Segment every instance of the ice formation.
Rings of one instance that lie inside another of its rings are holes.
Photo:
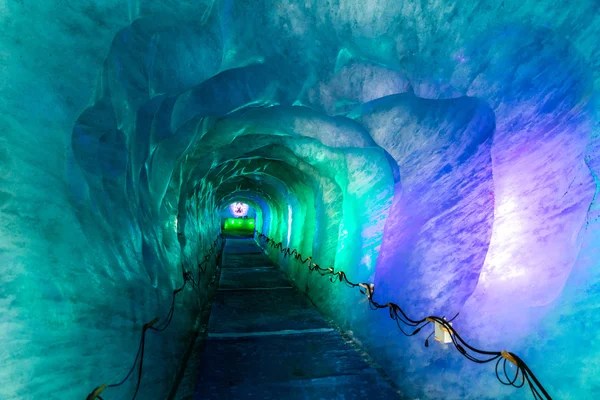
[[[322,265],[344,270],[355,281],[374,282],[379,300],[400,303],[412,316],[461,313],[454,326],[483,348],[507,349],[521,355],[556,399],[594,399],[600,374],[600,346],[595,334],[600,277],[597,175],[600,170],[596,101],[600,22],[597,1],[557,2],[553,0],[456,1],[372,0],[243,1],[115,0],[64,1],[0,1],[0,175],[1,339],[0,399],[84,398],[94,385],[123,377],[136,352],[140,324],[168,312],[172,290],[181,284],[181,265],[196,265],[219,232],[221,219],[230,203],[245,202],[254,211],[258,230],[313,256]],[[410,398],[445,399],[531,398],[530,392],[500,386],[491,368],[474,365],[443,345],[424,348],[420,338],[403,338],[387,315],[370,311],[354,292],[309,275],[303,267],[281,258],[281,264],[318,305],[355,336]],[[179,298],[174,323],[168,335],[150,335],[141,398],[166,398],[205,294],[189,290]],[[131,385],[110,393],[110,399],[129,398]]]

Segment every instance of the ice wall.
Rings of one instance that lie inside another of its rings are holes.
[[[461,313],[454,326],[479,347],[512,350],[526,360],[555,398],[593,398],[600,346],[585,332],[599,322],[594,309],[598,281],[596,179],[598,171],[595,99],[598,76],[598,10],[594,0],[559,4],[553,1],[465,1],[460,2],[368,1],[247,2],[243,1],[82,1],[67,5],[51,0],[36,4],[9,2],[0,4],[1,106],[0,195],[3,313],[0,320],[3,343],[0,398],[82,398],[97,384],[121,378],[135,353],[140,324],[168,310],[171,290],[181,284],[181,265],[194,266],[219,230],[219,209],[233,201],[246,201],[256,212],[258,229],[326,265],[344,270],[353,280],[374,282],[378,299],[400,303],[412,315]],[[472,364],[444,346],[423,347],[421,339],[404,339],[386,315],[371,312],[359,296],[310,274],[299,264],[279,259],[285,269],[322,309],[357,337],[411,398],[441,399],[528,398],[530,393],[500,386],[491,368]],[[163,398],[168,393],[204,294],[186,291],[181,298],[171,332],[149,337],[142,398]],[[130,398],[131,385],[107,394],[112,398]]]

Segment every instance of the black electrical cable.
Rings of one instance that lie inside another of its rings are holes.
[[[140,341],[138,348],[138,351],[135,358],[132,366],[125,378],[121,381],[119,383],[107,385],[108,388],[111,388],[120,386],[126,382],[129,378],[133,372],[137,363],[138,359],[139,358],[143,343],[143,339],[141,336]]]
[[[189,276],[185,275],[184,276],[184,282],[182,286],[178,289],[174,291],[173,291],[171,308],[170,309],[166,319],[166,323],[163,326],[159,327],[150,327],[151,330],[161,332],[167,329],[173,319],[175,306],[175,301],[177,294],[183,290],[189,280]]]
[[[135,400],[139,391],[140,386],[143,372],[143,362],[145,351],[145,342],[146,332],[148,328],[148,324],[145,324],[142,331],[142,339],[141,341],[142,343],[140,359],[138,371],[138,376],[137,380],[136,387],[132,400]]]
[[[161,332],[167,329],[172,321],[174,314],[176,296],[185,289],[188,282],[191,282],[195,292],[198,294],[196,286],[196,282],[191,272],[185,270],[183,263],[182,266],[182,273],[184,282],[181,287],[173,291],[171,306],[163,324],[158,327],[153,326],[160,319],[156,318],[143,325],[139,346],[132,366],[124,379],[117,383],[105,385],[95,388],[87,397],[88,400],[92,400],[96,399],[103,400],[100,394],[105,388],[114,388],[123,385],[131,376],[139,360],[139,364],[135,391],[133,395],[132,400],[136,399],[141,383],[143,372],[143,363],[145,352],[145,347],[146,331],[151,330]],[[215,258],[217,262],[221,251],[222,253],[222,246],[218,246],[219,239],[223,239],[222,233],[215,240],[205,256],[203,263],[208,262],[214,253],[217,246],[221,248],[216,254]],[[201,264],[198,264],[199,270],[203,273],[207,270],[200,268]],[[197,285],[200,286],[200,274]]]
[[[278,242],[259,232],[255,231],[257,237],[271,247],[280,251],[285,258],[292,255],[303,264],[308,263],[309,273],[316,272],[323,276],[331,275],[329,279],[331,283],[340,282],[351,288],[359,287],[360,292],[368,297],[369,307],[373,310],[388,308],[390,316],[396,323],[401,332],[407,336],[413,336],[417,334],[426,326],[432,322],[439,324],[450,333],[453,346],[467,359],[479,364],[485,364],[496,361],[495,372],[497,378],[503,385],[521,388],[527,383],[533,395],[535,400],[552,400],[551,397],[524,361],[514,354],[503,351],[487,351],[476,348],[468,344],[450,324],[458,315],[457,313],[449,322],[444,317],[431,316],[418,320],[412,319],[403,311],[401,307],[394,303],[381,304],[374,300],[374,288],[372,284],[351,282],[343,271],[336,271],[332,268],[323,268],[312,262],[312,257],[304,257],[295,249],[284,247],[283,242]],[[510,378],[507,368],[507,362],[515,365],[516,369],[514,377]],[[411,332],[404,331],[403,325],[414,328]],[[429,338],[435,333],[431,333],[425,341],[425,346],[429,347]],[[501,362],[503,377],[499,373]]]

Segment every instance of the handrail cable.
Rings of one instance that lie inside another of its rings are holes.
[[[216,263],[218,266],[221,258],[222,242],[219,246],[219,239],[223,240],[223,235],[219,234],[204,257],[202,262],[197,265],[198,271],[197,282],[191,271],[186,271],[182,262],[183,285],[173,291],[171,306],[162,324],[158,326],[154,326],[159,322],[159,317],[156,317],[142,326],[140,341],[137,352],[132,365],[128,373],[119,383],[103,384],[95,388],[86,398],[86,400],[104,400],[100,395],[105,389],[118,387],[124,384],[132,375],[137,364],[138,370],[136,388],[132,400],[136,399],[141,383],[143,372],[143,361],[145,353],[145,344],[146,334],[148,330],[159,332],[165,331],[169,326],[173,319],[175,307],[175,300],[177,295],[184,290],[188,282],[191,282],[193,289],[197,295],[200,284],[201,275],[206,272],[207,266],[203,267],[211,258],[214,255]],[[221,247],[218,252],[217,247]]]
[[[336,271],[332,268],[323,268],[313,262],[312,257],[304,257],[296,249],[292,249],[255,230],[258,239],[264,241],[273,248],[279,250],[285,257],[292,256],[303,264],[308,263],[309,273],[316,272],[323,276],[330,276],[329,280],[333,283],[339,281],[351,288],[358,287],[360,292],[368,298],[370,308],[374,310],[388,308],[390,316],[396,323],[401,332],[406,336],[415,336],[426,326],[433,322],[438,324],[449,333],[454,347],[467,359],[479,364],[484,364],[496,361],[495,371],[498,381],[505,386],[512,386],[516,388],[521,388],[527,383],[535,400],[553,400],[549,394],[523,360],[515,354],[505,350],[499,351],[487,351],[476,348],[467,343],[450,323],[460,314],[457,313],[451,320],[446,320],[445,317],[431,316],[416,320],[409,317],[397,304],[390,302],[383,304],[374,300],[374,285],[370,283],[357,283],[350,281],[344,271]],[[514,377],[509,377],[507,369],[507,361],[517,367]],[[425,341],[425,346],[429,347],[429,339],[433,333]],[[404,325],[414,330],[406,332]]]

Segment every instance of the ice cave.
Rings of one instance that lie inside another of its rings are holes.
[[[0,400],[168,399],[538,399],[583,400],[600,398],[600,239],[600,207],[597,198],[600,157],[597,92],[600,81],[600,3],[596,0],[71,0],[0,0]],[[233,285],[233,275],[252,281],[252,288]],[[295,295],[303,308],[285,304]]]

